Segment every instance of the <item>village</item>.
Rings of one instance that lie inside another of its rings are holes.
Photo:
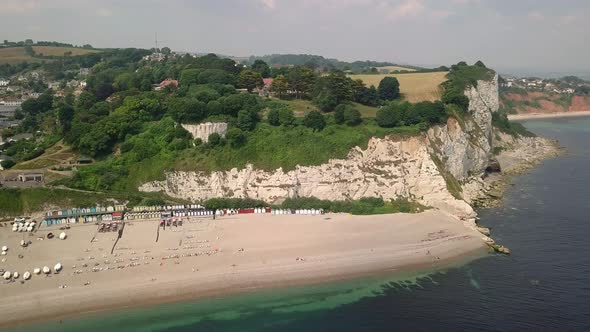
[[[590,82],[585,81],[576,77],[570,76],[572,77],[566,77],[559,79],[547,79],[532,77],[525,77],[521,78],[513,77],[504,77],[500,81],[500,87],[504,89],[520,89],[533,92],[541,92],[558,94],[571,95],[577,94],[582,95],[587,94],[590,89]]]

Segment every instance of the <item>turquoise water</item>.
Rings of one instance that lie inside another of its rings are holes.
[[[195,301],[91,316],[19,329],[19,331],[250,331],[538,331],[590,331],[590,256],[587,249],[590,236],[590,117],[528,121],[524,124],[539,135],[556,138],[569,151],[564,156],[547,161],[529,173],[513,179],[514,184],[507,193],[504,206],[480,211],[481,225],[492,228],[494,239],[512,250],[512,256],[491,256],[448,271],[414,276],[383,277],[317,286],[265,291],[226,298]]]

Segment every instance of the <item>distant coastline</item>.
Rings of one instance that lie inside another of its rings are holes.
[[[508,119],[514,121],[534,119],[545,119],[556,118],[575,117],[579,117],[590,116],[590,111],[583,111],[579,112],[567,112],[545,113],[538,113],[522,114],[518,114],[508,115]]]

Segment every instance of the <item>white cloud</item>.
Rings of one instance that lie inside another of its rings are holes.
[[[529,19],[537,21],[541,21],[545,19],[545,15],[542,13],[538,11],[535,11],[531,12],[527,15]]]
[[[39,8],[39,1],[19,0],[0,0],[0,13],[21,13],[33,10]]]
[[[425,10],[425,6],[422,0],[405,0],[404,2],[390,10],[388,14],[388,18],[405,18],[412,17],[416,16],[421,13]]]
[[[109,17],[113,15],[112,11],[106,8],[100,8],[96,10],[96,15],[102,17]]]
[[[276,5],[276,0],[260,0],[263,6],[269,9],[273,10],[275,9],[277,4]]]

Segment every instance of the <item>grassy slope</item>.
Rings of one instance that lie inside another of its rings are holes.
[[[32,57],[26,53],[23,47],[15,47],[11,48],[0,48],[0,64],[14,64],[22,62],[39,62],[43,60],[42,58],[38,58]],[[63,56],[65,52],[72,52],[73,56],[81,55],[98,52],[98,50],[65,47],[43,46],[33,46],[34,51],[38,54],[42,53],[45,56]]]
[[[415,69],[409,68],[401,66],[386,66],[382,67],[375,67],[379,70],[389,70],[390,72],[401,71],[408,71],[413,72],[417,70]]]
[[[368,86],[373,85],[377,87],[382,79],[387,76],[392,76],[397,78],[400,83],[400,90],[405,99],[411,102],[432,101],[440,100],[441,97],[440,84],[446,80],[447,72],[434,72],[430,73],[415,73],[393,74],[386,74],[349,75],[352,79],[361,79]]]

